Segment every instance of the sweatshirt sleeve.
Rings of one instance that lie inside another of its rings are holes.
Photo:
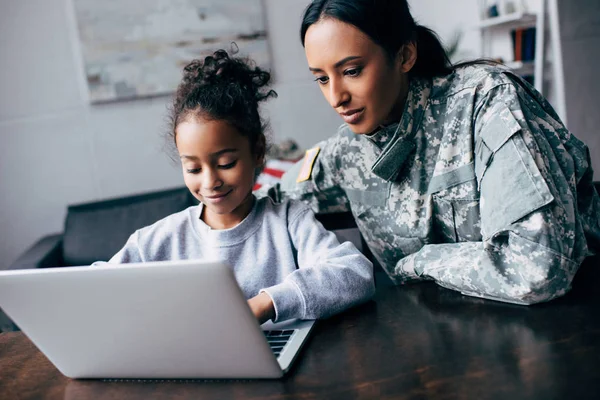
[[[276,315],[275,322],[292,318],[311,319],[324,318],[340,312],[350,307],[369,300],[375,293],[372,263],[350,242],[339,243],[335,234],[326,230],[316,219],[312,211],[305,206],[297,203],[298,212],[291,216],[288,225],[289,234],[297,253],[298,268],[286,277],[282,283],[263,290],[269,294],[274,303]]]

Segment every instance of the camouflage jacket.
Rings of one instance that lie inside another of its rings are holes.
[[[427,81],[412,79],[401,122],[381,129],[373,135],[356,135],[344,124],[335,136],[317,145],[320,149],[306,181],[295,183],[303,160],[285,175],[282,183],[270,189],[268,194],[277,199],[286,196],[305,200],[316,212],[351,211],[366,242],[379,263],[395,283],[427,279],[467,295],[521,304],[529,304],[550,300],[566,293],[581,262],[600,241],[600,200],[592,184],[593,174],[587,147],[566,129],[548,102],[526,82],[502,67],[477,65],[460,68],[445,77]]]

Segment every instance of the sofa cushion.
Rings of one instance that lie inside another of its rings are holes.
[[[95,261],[107,261],[122,248],[131,234],[136,230],[149,225],[171,214],[184,210],[190,206],[198,203],[185,187],[169,190],[90,203],[69,206],[65,223],[63,243],[63,258],[66,266],[81,265],[88,265]]]

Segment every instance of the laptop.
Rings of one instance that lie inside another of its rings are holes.
[[[131,264],[0,271],[0,306],[62,374],[71,378],[136,379],[235,379],[278,378],[288,371],[312,329],[314,321],[291,320],[276,324],[269,322],[259,326],[230,268],[225,263],[188,260]]]

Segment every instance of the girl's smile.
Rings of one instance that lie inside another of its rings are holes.
[[[231,190],[224,193],[217,194],[211,195],[204,195],[203,198],[208,201],[216,204],[217,203],[224,201],[228,195],[233,191]]]

